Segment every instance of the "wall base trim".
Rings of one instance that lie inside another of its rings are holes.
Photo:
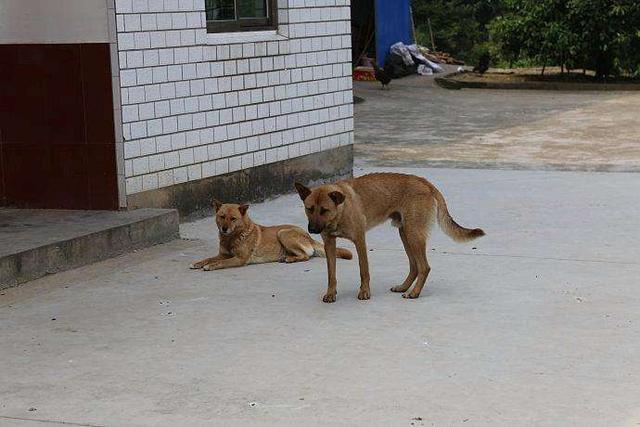
[[[134,194],[127,196],[127,205],[129,209],[144,208],[172,208],[178,210],[182,221],[208,215],[212,210],[211,201],[215,198],[224,202],[235,203],[244,203],[261,201],[273,196],[294,191],[294,182],[298,181],[313,185],[330,181],[351,177],[353,170],[353,146],[349,145],[278,162],[263,165],[222,175],[210,177]]]

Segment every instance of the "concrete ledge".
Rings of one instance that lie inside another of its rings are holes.
[[[482,89],[527,90],[545,90],[568,91],[640,91],[640,83],[613,83],[551,82],[536,81],[524,82],[491,82],[467,81],[456,78],[461,72],[455,72],[444,76],[435,78],[436,84],[443,88],[453,90],[457,90],[465,88]]]
[[[179,220],[177,210],[144,209],[126,212],[0,209],[0,290],[51,274],[110,258],[134,250],[173,240],[179,237]]]
[[[294,191],[294,182],[298,181],[316,184],[330,180],[341,179],[352,176],[353,162],[353,146],[349,145],[308,155],[225,174],[179,184],[164,188],[134,194],[127,197],[127,205],[131,208],[170,208],[178,210],[183,221],[207,215],[212,209],[211,203],[214,198],[227,202],[251,202],[262,201],[269,197]]]

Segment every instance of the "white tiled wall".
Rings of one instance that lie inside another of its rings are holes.
[[[279,27],[277,32],[218,34],[207,34],[203,0],[116,0],[116,21],[120,77],[126,186],[126,194],[131,194],[292,158],[353,143],[350,14],[349,0],[278,0]]]

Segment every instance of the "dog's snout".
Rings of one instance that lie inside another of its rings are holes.
[[[308,229],[309,233],[313,234],[317,234],[321,233],[322,230],[316,225],[311,223],[308,224]]]
[[[224,227],[221,227],[223,233],[226,233],[228,229],[226,226],[222,226]]]

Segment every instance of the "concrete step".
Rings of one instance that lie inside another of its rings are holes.
[[[130,251],[170,241],[179,237],[179,219],[177,210],[163,209],[141,209],[120,212],[104,211],[33,210],[0,208],[0,290],[50,274],[89,264],[98,261],[117,256]]]

